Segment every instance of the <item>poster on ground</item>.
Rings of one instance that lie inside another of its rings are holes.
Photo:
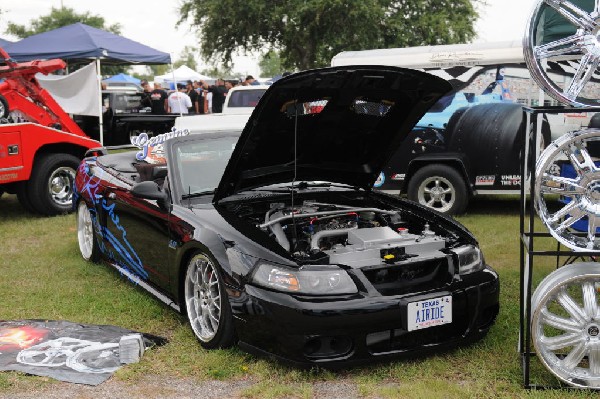
[[[106,325],[87,325],[63,321],[21,320],[19,321],[0,321],[0,371],[18,371],[34,375],[45,376],[68,382],[95,385],[102,383],[123,365],[139,361],[146,349],[157,344],[163,344],[164,340],[118,327]]]

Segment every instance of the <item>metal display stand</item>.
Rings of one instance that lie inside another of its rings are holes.
[[[552,107],[523,107],[526,117],[527,128],[524,137],[523,147],[524,151],[521,164],[520,215],[520,330],[518,348],[520,353],[524,388],[531,389],[563,388],[567,386],[548,387],[532,384],[530,373],[531,359],[537,355],[532,351],[531,332],[531,323],[532,277],[535,260],[538,256],[556,257],[556,268],[560,267],[560,256],[568,257],[575,256],[579,257],[598,256],[598,251],[582,252],[574,252],[569,249],[561,251],[561,246],[557,245],[556,250],[536,250],[535,242],[543,238],[552,237],[549,232],[535,232],[536,222],[540,223],[535,208],[535,171],[538,153],[537,147],[538,114],[557,114],[591,112],[600,112],[600,107],[586,108],[576,108],[560,106]],[[527,198],[526,185],[530,196],[529,202]]]

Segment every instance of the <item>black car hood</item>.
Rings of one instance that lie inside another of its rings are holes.
[[[276,183],[296,181],[326,181],[346,184],[369,190],[388,161],[402,141],[429,108],[452,87],[442,79],[419,71],[385,66],[345,66],[307,71],[292,75],[275,82],[260,100],[244,129],[225,171],[216,193],[214,201],[248,189]]]

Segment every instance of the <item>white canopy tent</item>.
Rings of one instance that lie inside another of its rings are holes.
[[[201,74],[197,72],[185,65],[183,65],[173,71],[163,75],[155,76],[154,81],[158,82],[164,85],[167,85],[173,83],[183,83],[189,80],[194,81],[207,81],[210,83],[214,83],[214,78]]]

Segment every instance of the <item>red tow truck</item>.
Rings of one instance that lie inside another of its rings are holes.
[[[16,194],[23,207],[32,212],[47,215],[54,215],[71,211],[73,182],[78,165],[87,150],[101,146],[100,142],[89,138],[40,84],[35,77],[36,73],[47,74],[66,67],[64,61],[57,59],[19,63],[12,60],[6,52],[0,48],[0,195],[4,192]]]

